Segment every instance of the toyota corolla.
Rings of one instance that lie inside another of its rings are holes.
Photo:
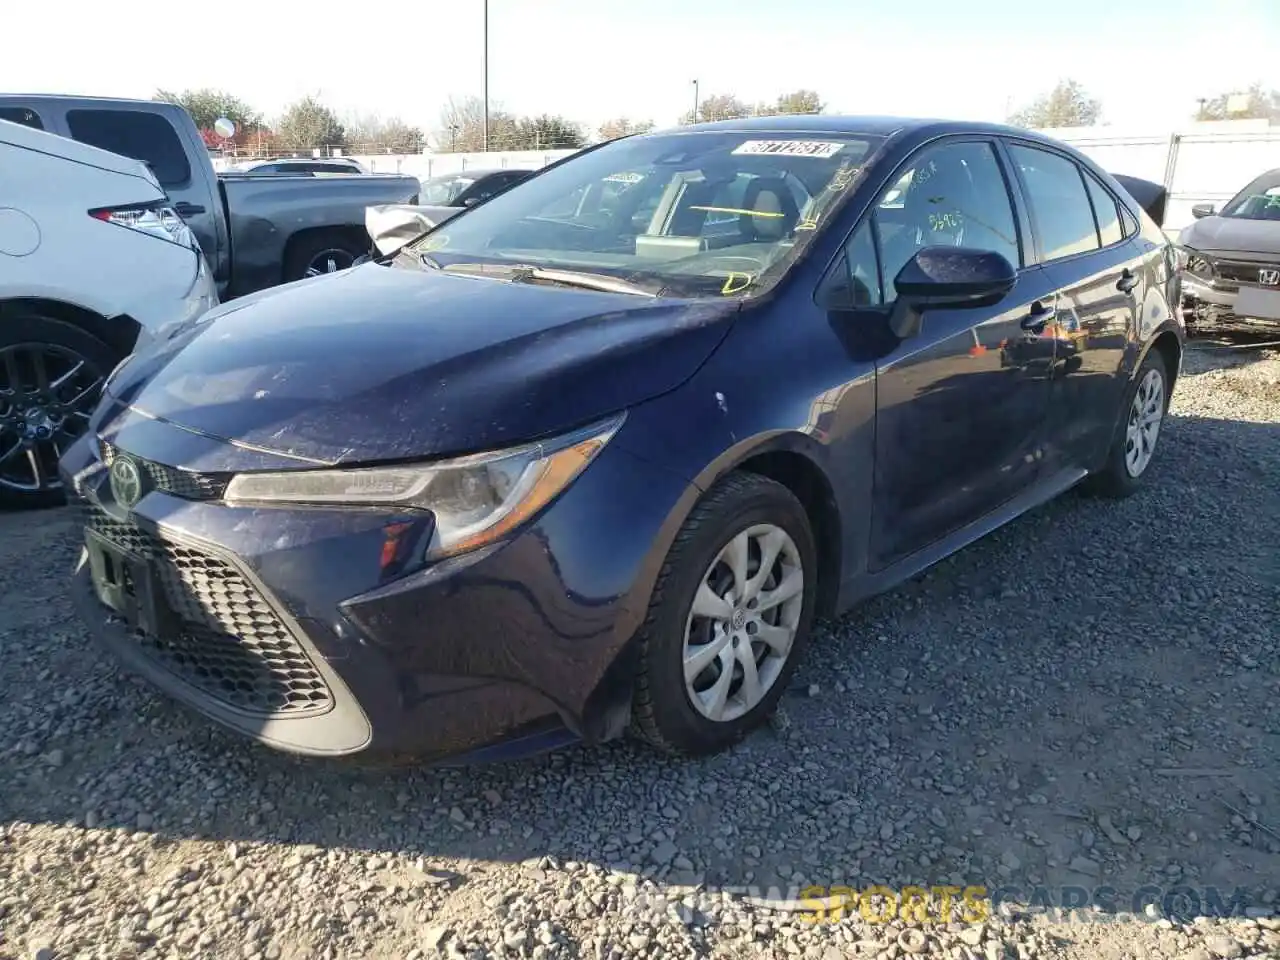
[[[976,124],[819,116],[730,121],[626,138],[576,154],[376,261],[230,302],[135,355],[111,376],[88,433],[62,457],[63,478],[84,511],[84,548],[75,574],[83,616],[122,661],[177,699],[254,739],[291,752],[423,760],[493,757],[632,733],[668,752],[695,754],[726,748],[771,713],[805,651],[815,617],[839,614],[1079,483],[1114,497],[1133,493],[1148,477],[1183,352],[1174,253],[1152,218],[1116,180],[1071,148],[1026,131]]]

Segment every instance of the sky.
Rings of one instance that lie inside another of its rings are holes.
[[[702,96],[729,92],[751,103],[802,87],[817,90],[831,112],[1000,120],[1070,76],[1102,103],[1104,121],[1127,131],[1170,131],[1196,110],[1196,101],[1257,82],[1280,89],[1280,0],[601,0],[488,0],[490,104],[512,112],[560,114],[593,128],[618,115],[669,126],[692,107],[695,78]],[[149,97],[155,90],[212,87],[235,93],[270,118],[302,95],[316,95],[338,112],[394,116],[429,131],[439,130],[441,108],[450,97],[480,96],[484,87],[484,0],[432,0],[395,4],[223,2],[215,4],[150,0],[65,4],[8,0],[0,32],[0,92]]]

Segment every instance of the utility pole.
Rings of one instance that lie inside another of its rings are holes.
[[[691,117],[691,123],[698,123],[699,91],[699,81],[695,79],[691,82],[694,90],[694,96],[693,111]]]
[[[484,74],[483,87],[484,116],[483,121],[483,150],[488,153],[489,147],[489,79],[488,56],[489,45],[488,40],[489,29],[488,0],[483,0],[484,13],[483,18],[483,70]]]

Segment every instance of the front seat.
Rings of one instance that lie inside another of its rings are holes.
[[[744,192],[742,208],[745,212],[739,214],[739,230],[743,243],[761,242],[776,243],[792,235],[799,216],[799,209],[784,180],[777,177],[756,177],[749,182]]]

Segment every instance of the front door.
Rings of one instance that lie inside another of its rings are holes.
[[[995,307],[926,311],[920,336],[892,344],[877,362],[877,411],[873,516],[870,549],[871,570],[880,569],[923,548],[987,514],[1033,483],[1039,475],[1055,343],[1045,332],[1056,310],[1055,287],[1043,268],[1026,264],[1007,173],[992,143],[981,139],[957,139],[922,148],[876,207],[870,222],[876,236],[885,305],[895,300],[893,278],[914,253],[925,246],[954,245],[998,251],[1020,269],[1017,284]]]

